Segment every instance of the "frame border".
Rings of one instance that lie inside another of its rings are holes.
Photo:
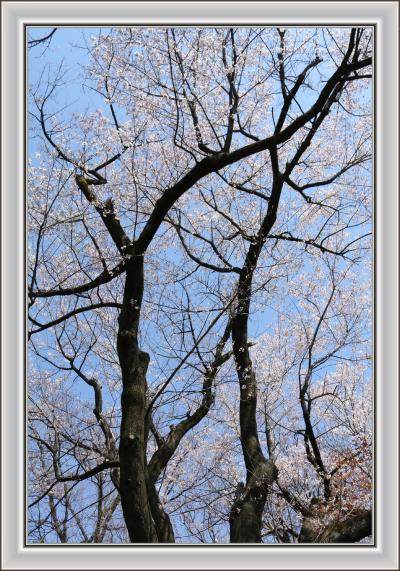
[[[398,176],[397,161],[398,151],[398,2],[235,2],[229,3],[229,17],[224,2],[194,2],[189,5],[178,2],[97,2],[95,18],[92,3],[75,1],[53,3],[34,2],[3,2],[2,7],[2,165],[2,420],[2,539],[4,569],[339,569],[398,569],[397,541],[398,537],[398,358]],[[215,24],[272,25],[278,21],[280,25],[356,24],[366,24],[375,26],[376,79],[375,106],[375,293],[376,307],[375,414],[380,420],[379,431],[375,434],[376,520],[379,532],[374,546],[334,547],[283,547],[274,550],[267,547],[195,546],[172,546],[167,547],[124,546],[117,555],[114,546],[94,546],[87,549],[71,546],[24,546],[24,439],[25,315],[25,205],[24,180],[25,158],[24,33],[27,25],[99,25],[174,25]]]

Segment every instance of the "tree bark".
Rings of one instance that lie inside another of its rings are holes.
[[[230,527],[230,543],[261,543],[262,516],[264,507],[270,488],[277,477],[278,473],[277,468],[272,460],[266,460],[263,456],[260,457],[256,466],[252,473],[248,469],[246,486],[243,485],[243,492],[238,494],[232,506],[229,519]]]
[[[150,488],[150,499],[147,472],[145,419],[147,386],[146,375],[149,362],[149,355],[140,349],[138,343],[138,330],[143,292],[143,256],[133,255],[127,264],[126,277],[124,292],[123,306],[119,317],[119,328],[117,340],[117,348],[122,374],[123,387],[121,399],[121,405],[122,415],[119,450],[120,466],[120,491],[122,508],[131,542],[150,543],[155,543],[159,541],[151,507],[155,508],[157,501],[154,497],[156,491]]]
[[[357,510],[347,517],[339,520],[335,521],[326,527],[322,529],[317,515],[311,515],[305,518],[299,538],[299,543],[355,543],[372,534],[372,510]]]
[[[246,470],[246,485],[244,491],[236,499],[232,507],[230,515],[230,534],[232,543],[261,543],[262,514],[269,491],[278,474],[276,467],[272,459],[267,460],[263,454],[259,440],[256,415],[257,403],[257,383],[248,347],[248,320],[249,316],[253,277],[263,245],[276,220],[283,183],[278,168],[274,168],[274,181],[267,211],[262,223],[256,240],[249,248],[244,265],[241,271],[238,283],[237,296],[237,307],[232,329],[233,350],[240,389],[240,429],[241,441]],[[276,149],[271,155],[272,160],[276,155]]]

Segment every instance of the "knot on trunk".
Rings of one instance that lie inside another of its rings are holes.
[[[232,515],[239,513],[246,502],[259,502],[264,504],[271,487],[278,476],[278,470],[272,460],[264,460],[259,463],[245,486],[241,481],[238,485],[235,494],[235,500],[232,509]]]
[[[259,463],[251,476],[251,477],[247,484],[246,489],[249,496],[255,499],[261,499],[260,496],[266,497],[270,488],[278,476],[278,471],[273,460],[267,460]]]
[[[231,509],[229,518],[231,543],[261,543],[261,538],[262,516],[266,500],[271,487],[278,475],[278,471],[274,463],[270,460],[263,459],[258,463],[246,485],[239,483],[236,491],[235,498]]]

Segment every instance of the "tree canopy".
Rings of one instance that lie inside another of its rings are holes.
[[[179,27],[175,28],[118,27],[92,30],[81,37],[82,66],[59,61],[56,54],[57,38],[67,31],[60,27],[43,34],[47,58],[34,59],[38,43],[30,39],[29,69],[35,70],[29,89],[28,241],[29,359],[28,406],[28,542],[39,543],[355,543],[372,537],[372,431],[373,427],[371,314],[372,150],[372,28]],[[79,86],[80,108],[74,104]]]

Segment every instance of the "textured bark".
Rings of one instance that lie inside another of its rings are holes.
[[[174,542],[174,535],[169,518],[161,506],[153,480],[149,476],[146,456],[148,431],[146,425],[146,400],[147,386],[146,375],[150,358],[148,354],[140,349],[138,343],[138,334],[144,282],[143,269],[143,256],[134,254],[128,259],[124,292],[123,306],[119,318],[119,328],[117,340],[117,348],[122,373],[123,389],[121,399],[122,416],[119,448],[120,470],[119,488],[124,516],[131,542],[148,543],[167,543]]]
[[[119,451],[120,463],[120,490],[123,512],[131,541],[138,542],[157,542],[157,537],[151,513],[146,481],[146,444],[144,436],[144,416],[146,389],[146,373],[149,359],[147,354],[132,346],[132,355],[129,360],[130,364],[129,370],[123,377],[123,389],[121,401],[122,409],[122,419]]]
[[[175,541],[174,532],[168,515],[162,507],[154,484],[147,474],[147,489],[151,512],[154,523],[157,536],[157,543],[174,543]]]
[[[372,534],[372,514],[371,510],[363,510],[347,518],[346,520],[337,522],[328,527],[324,535],[324,541],[328,543],[354,543]]]
[[[261,457],[250,478],[248,473],[248,480],[245,486],[239,491],[231,509],[229,521],[230,525],[230,539],[231,543],[261,543],[262,516],[264,507],[270,488],[277,477],[278,473],[273,461]]]
[[[246,485],[242,494],[238,495],[232,507],[230,515],[230,538],[232,543],[261,543],[262,514],[269,490],[278,474],[274,462],[264,457],[259,440],[256,415],[257,403],[257,385],[256,378],[249,352],[248,333],[248,322],[250,307],[252,284],[252,280],[263,245],[276,220],[283,183],[277,167],[274,171],[274,181],[268,208],[258,233],[257,239],[249,248],[244,265],[239,276],[236,314],[233,321],[232,334],[233,348],[240,389],[240,431],[242,448],[246,469]],[[274,163],[276,150],[271,155]]]
[[[304,520],[301,532],[299,538],[299,543],[354,543],[372,534],[372,514],[371,510],[358,510],[345,518],[334,522],[325,528],[321,528],[319,520],[316,515],[307,517]]]
[[[119,328],[117,340],[117,348],[122,373],[123,389],[121,399],[122,416],[119,448],[120,468],[120,491],[122,508],[129,535],[131,541],[147,543],[157,542],[157,536],[151,511],[147,488],[146,475],[146,445],[144,419],[146,404],[146,374],[149,361],[148,354],[140,350],[138,344],[138,328],[143,291],[143,258],[139,256],[134,256],[127,265],[126,279],[124,293],[123,307],[119,317]]]

